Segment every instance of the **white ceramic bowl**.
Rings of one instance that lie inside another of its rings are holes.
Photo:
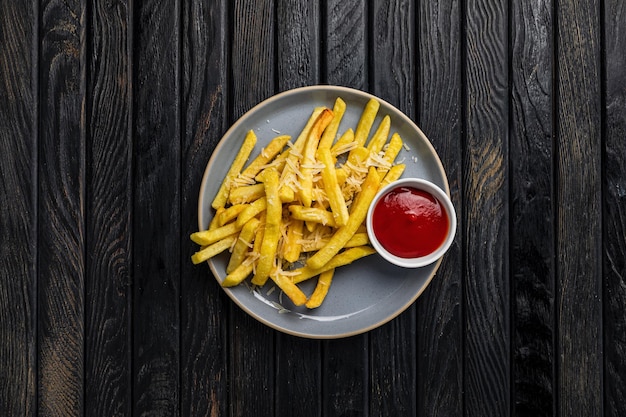
[[[401,178],[379,190],[369,208],[366,219],[367,232],[372,245],[381,256],[388,261],[396,265],[407,268],[416,268],[428,265],[433,263],[443,256],[449,248],[454,240],[457,224],[455,209],[448,195],[439,187],[433,183],[424,179],[412,178]],[[374,231],[373,224],[373,215],[374,209],[379,201],[387,194],[398,187],[410,187],[427,192],[436,197],[445,209],[449,220],[449,226],[447,234],[442,244],[433,252],[427,255],[415,258],[405,258],[394,255],[385,249],[381,244]]]

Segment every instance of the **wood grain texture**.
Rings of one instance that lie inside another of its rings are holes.
[[[181,248],[180,243],[180,175],[181,171],[180,128],[180,64],[179,47],[180,25],[180,3],[154,0],[135,1],[133,12],[133,104],[134,113],[133,168],[133,223],[132,227],[133,279],[133,415],[179,416],[179,335],[180,327],[179,312]]]
[[[233,122],[252,107],[275,93],[275,70],[274,61],[276,52],[274,48],[275,20],[273,1],[263,0],[258,2],[236,1],[231,4],[232,39],[230,43],[232,74],[230,81],[230,89],[232,100],[230,118]],[[230,413],[235,416],[246,415],[270,416],[275,414],[276,405],[275,390],[275,344],[276,332],[259,322],[233,303],[229,301],[231,321],[229,347],[229,362],[230,368],[228,378],[231,383],[229,393]]]
[[[554,347],[555,333],[554,298],[555,287],[554,248],[553,157],[552,82],[553,22],[551,1],[538,0],[530,2],[511,2],[511,69],[511,156],[510,160],[511,174],[511,247],[512,309],[513,398],[515,414],[519,416],[553,416],[556,402],[554,395]]]
[[[416,27],[415,23],[416,13],[414,2],[406,0],[376,0],[369,3],[369,20],[368,31],[370,35],[369,50],[369,75],[372,92],[382,99],[387,101],[402,111],[411,118],[415,118],[416,112],[415,91],[417,83],[415,77],[417,55],[415,50],[416,40]]]
[[[38,414],[42,416],[54,415],[77,416],[82,414],[84,406],[83,388],[84,380],[84,322],[85,224],[85,112],[85,25],[84,4],[77,1],[64,2],[50,1],[41,3],[40,90],[40,123],[38,212],[39,216],[38,239],[39,300],[38,323]]]
[[[308,85],[318,84],[320,79],[321,60],[320,51],[320,1],[316,0],[304,2],[295,0],[277,0],[276,5],[276,35],[277,85],[278,91],[282,91]]]
[[[367,25],[367,3],[363,0],[328,0],[322,7],[323,25],[322,37],[324,41],[322,51],[324,59],[322,66],[322,82],[333,85],[338,85],[361,89],[368,89],[368,68],[366,57],[368,45],[366,29]]]
[[[415,115],[415,79],[416,43],[414,25],[415,11],[413,2],[405,1],[369,1],[369,25],[367,26],[370,37],[368,56],[370,85],[371,92],[394,105],[409,116]],[[417,377],[416,338],[416,309],[414,304],[390,323],[371,332],[369,344],[370,352],[369,378],[370,392],[370,415],[403,416],[416,415],[416,381]],[[392,120],[392,130],[394,130],[394,120]]]
[[[87,144],[86,250],[88,254],[85,279],[85,408],[91,416],[130,416],[132,405],[129,394],[132,390],[131,369],[131,262],[132,148],[129,123],[130,101],[129,46],[129,22],[128,3],[121,2],[110,8],[100,2],[92,2],[91,26],[88,87],[88,127],[90,140]]]
[[[626,159],[626,89],[626,55],[623,48],[626,43],[626,4],[619,0],[611,0],[604,3],[604,31],[605,101],[604,106],[605,124],[605,145],[603,167],[604,176],[603,215],[603,235],[604,249],[603,268],[604,284],[603,293],[604,319],[603,323],[604,343],[604,385],[605,417],[615,417],[626,415],[626,334],[626,316],[623,311],[626,304],[626,207],[626,177],[625,173]]]
[[[37,27],[35,17],[37,10],[34,2],[23,2],[19,3],[1,2],[0,7],[0,46],[0,150],[0,195],[4,197],[0,208],[0,306],[0,385],[0,408],[6,415],[33,416],[36,409],[36,388],[37,368],[36,345],[37,301],[36,297],[37,279],[36,270],[37,178],[37,92],[36,63],[32,53]]]
[[[265,0],[252,2],[240,0],[235,0],[231,5],[232,26],[230,32],[232,37],[231,48],[232,84],[229,92],[232,96],[232,102],[231,121],[234,122],[252,107],[275,93],[275,81],[274,61],[275,53],[275,13],[273,1]]]
[[[572,2],[560,2],[557,14],[556,89],[559,98],[556,146],[558,178],[556,192],[557,215],[556,224],[557,254],[557,283],[556,306],[558,329],[558,375],[559,385],[557,415],[566,416],[572,415],[603,416],[602,382],[601,233],[601,162],[599,36],[599,8],[597,0]]]
[[[322,416],[329,417],[349,417],[368,416],[370,397],[368,378],[369,374],[369,362],[368,335],[360,335],[342,339],[324,341],[322,353],[322,379]]]
[[[320,6],[319,1],[304,2],[291,0],[278,0],[276,4],[276,56],[277,66],[276,83],[279,91],[319,83],[321,63],[320,46]],[[322,363],[321,342],[278,333],[276,333],[276,416],[289,416],[312,417],[322,415]]]
[[[183,2],[182,27],[182,38],[183,120],[181,208],[181,334],[180,362],[181,372],[181,416],[222,416],[228,413],[227,382],[228,300],[206,265],[194,266],[189,257],[199,248],[188,239],[190,234],[198,230],[197,202],[200,185],[205,167],[217,143],[226,129],[227,110],[225,97],[227,70],[226,62],[227,38],[227,1],[205,2]]]
[[[418,11],[418,34],[419,46],[417,60],[417,122],[432,143],[441,159],[449,182],[451,197],[457,213],[457,236],[454,243],[446,254],[435,277],[417,302],[418,317],[417,328],[417,350],[418,372],[417,399],[419,416],[459,416],[463,414],[463,291],[463,265],[462,258],[464,229],[462,189],[463,179],[463,152],[461,122],[463,105],[461,97],[463,66],[461,62],[461,17],[460,2],[452,0],[421,2]]]
[[[506,415],[510,412],[510,356],[508,241],[509,220],[508,211],[508,152],[507,133],[508,114],[507,1],[481,1],[477,0],[466,3],[466,96],[465,110],[467,138],[464,159],[464,220],[466,281],[464,286],[465,300],[465,367],[464,372],[465,400],[465,414],[469,416]]]

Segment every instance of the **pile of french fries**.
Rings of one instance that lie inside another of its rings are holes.
[[[262,287],[269,280],[273,281],[296,306],[319,307],[328,293],[335,269],[375,252],[370,245],[364,223],[369,206],[378,190],[401,176],[405,168],[404,163],[396,163],[396,158],[403,147],[403,141],[397,133],[390,135],[391,119],[385,115],[371,135],[380,104],[376,99],[370,100],[363,109],[357,126],[339,134],[338,130],[346,109],[346,103],[337,97],[332,110],[325,107],[315,108],[302,131],[294,142],[286,135],[277,136],[246,166],[258,139],[253,131],[248,132],[212,203],[215,214],[207,230],[193,233],[190,238],[202,248],[192,256],[192,263],[198,264],[228,250],[230,256],[222,286],[227,287],[236,286],[251,276],[251,284]],[[297,284],[318,276],[315,288],[308,297]]]

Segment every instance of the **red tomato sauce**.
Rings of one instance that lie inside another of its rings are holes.
[[[394,189],[381,198],[376,205],[373,212],[372,223],[374,232],[379,242],[387,251],[401,258],[413,258],[428,255],[440,247],[444,242],[450,226],[450,221],[442,203],[429,193],[412,187],[399,187]]]

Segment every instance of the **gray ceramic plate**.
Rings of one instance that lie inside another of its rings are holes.
[[[338,338],[362,333],[382,325],[398,315],[411,305],[424,290],[436,272],[439,262],[426,267],[414,269],[405,269],[391,265],[375,254],[356,261],[352,264],[337,269],[329,292],[321,307],[313,310],[295,306],[273,286],[270,280],[263,288],[252,289],[248,284],[224,289],[233,301],[249,314],[268,326],[292,335],[311,338]],[[289,134],[295,140],[315,106],[326,106],[332,109],[335,99],[340,96],[348,105],[339,130],[340,134],[350,127],[355,128],[363,108],[372,95],[353,89],[331,86],[314,86],[290,90],[270,98],[251,109],[228,130],[214,151],[205,171],[199,195],[199,230],[205,230],[214,214],[210,204],[237,153],[247,131],[253,129],[258,139],[251,161],[269,141],[278,134]],[[427,179],[437,184],[449,194],[449,188],[444,169],[432,145],[418,127],[406,116],[390,104],[378,99],[381,104],[373,129],[377,127],[382,117],[387,114],[391,116],[392,130],[400,134],[409,149],[401,151],[396,161],[403,160],[407,166],[403,176]],[[225,253],[209,261],[210,268],[218,281],[223,280],[229,253]],[[314,278],[302,286],[304,292],[310,295],[316,283]]]

